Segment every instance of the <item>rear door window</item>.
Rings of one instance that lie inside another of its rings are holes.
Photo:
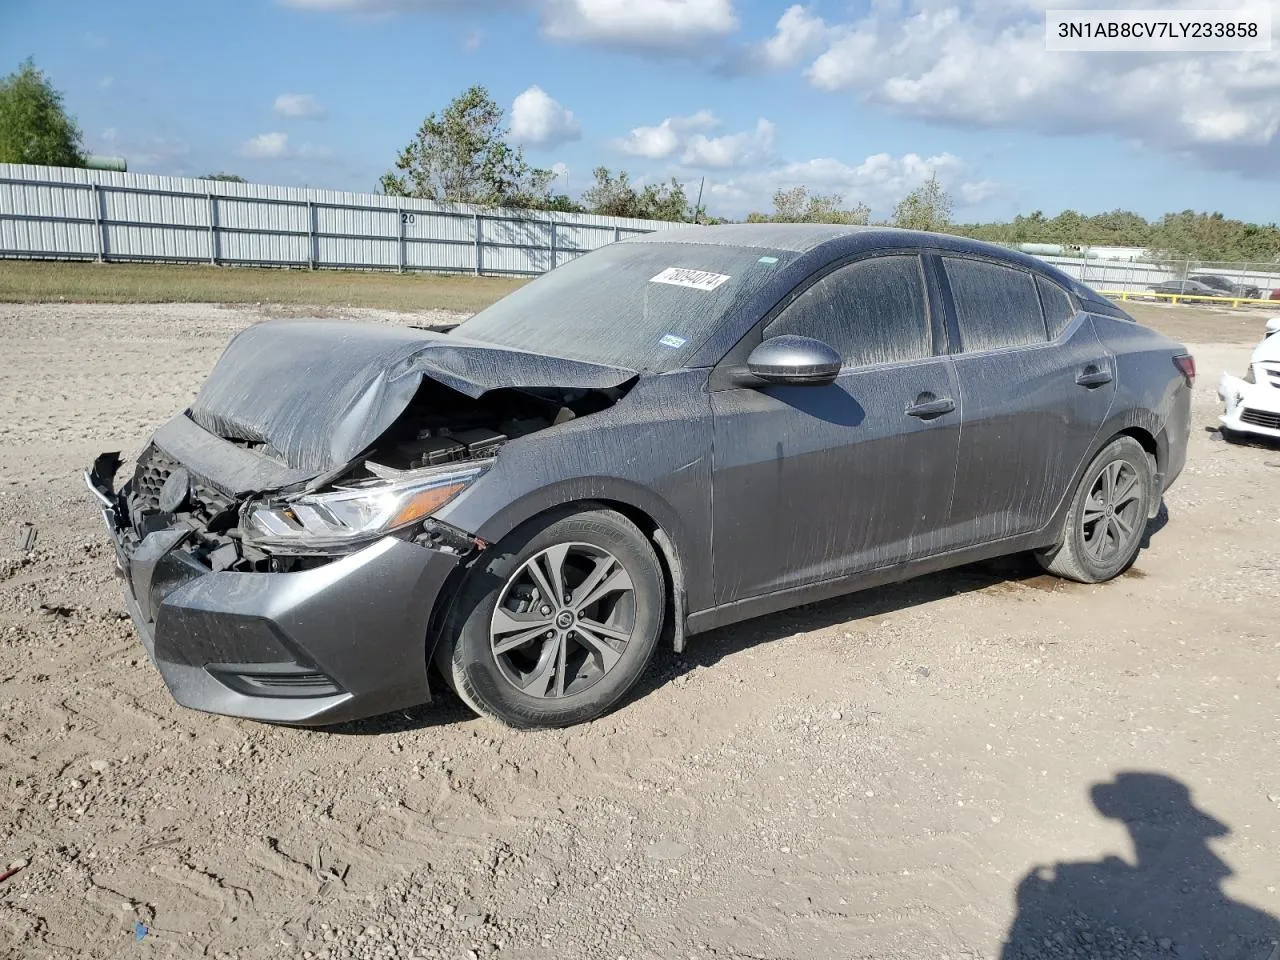
[[[976,352],[1045,342],[1048,338],[1035,281],[1029,272],[980,260],[951,257],[942,257],[951,290],[964,352]]]
[[[1036,283],[1039,293],[1049,339],[1056,339],[1074,317],[1075,311],[1069,296],[1063,289],[1053,282],[1037,276]]]
[[[855,262],[832,271],[803,292],[764,331],[765,338],[788,334],[811,337],[827,343],[841,354],[845,366],[854,367],[911,360],[932,356],[933,348],[922,267],[918,255],[888,255]]]

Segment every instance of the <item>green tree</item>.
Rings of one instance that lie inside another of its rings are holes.
[[[778,189],[773,196],[774,214],[751,213],[747,222],[795,222],[864,225],[869,223],[870,209],[859,201],[853,208],[843,208],[843,197],[838,194],[809,194],[807,186],[801,185],[788,189]]]
[[[1186,210],[1165,215],[1151,227],[1150,247],[1157,255],[1183,257],[1214,261],[1241,261],[1274,262],[1280,259],[1280,230],[1273,224],[1264,226],[1226,218],[1221,212],[1201,213]]]
[[[681,222],[693,220],[694,213],[683,187],[674,177],[665,183],[647,185],[640,189],[636,188],[626,171],[620,171],[616,175],[603,165],[593,170],[594,182],[583,194],[582,203],[588,212],[599,215]]]
[[[646,219],[677,222],[690,222],[696,217],[682,185],[673,176],[666,183],[646,185],[640,194],[641,218]]]
[[[564,194],[555,194],[547,197],[544,202],[538,204],[538,209],[552,212],[575,213],[587,213],[587,209],[579,202]]]
[[[1206,261],[1271,263],[1280,262],[1280,228],[1275,224],[1255,224],[1227,218],[1220,212],[1207,213],[1190,210],[1167,214],[1152,223],[1133,211],[1115,210],[1090,216],[1067,209],[1053,218],[1046,218],[1040,210],[1026,216],[1017,215],[1011,223],[966,224],[947,227],[948,231],[988,241],[1020,243],[1032,242],[1055,243],[1067,247],[1091,245],[1127,246],[1145,248],[1153,259],[1193,259]]]
[[[80,167],[85,165],[81,131],[64,107],[62,94],[54,88],[44,73],[36,68],[32,59],[26,59],[17,70],[0,81],[0,162]]]
[[[933,231],[944,231],[950,224],[952,201],[950,195],[942,188],[934,171],[923,185],[909,193],[895,208],[893,219],[893,226],[916,230]]]
[[[394,168],[381,178],[380,185],[384,194],[451,202],[461,202],[487,206],[528,207],[540,208],[548,204],[553,172],[531,167],[525,160],[522,149],[507,143],[508,130],[503,126],[503,112],[484,87],[476,84],[454,99],[439,115],[432,112],[397,158]]]
[[[213,172],[198,178],[203,180],[227,182],[243,183],[247,182],[244,178],[237,174],[222,172]]]
[[[601,166],[593,170],[594,182],[582,195],[583,204],[590,213],[607,216],[638,217],[639,193],[630,182],[629,173],[620,170],[616,177],[608,168]]]

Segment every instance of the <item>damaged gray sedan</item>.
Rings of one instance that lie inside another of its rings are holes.
[[[474,710],[520,727],[568,725],[602,715],[635,684],[664,636],[679,649],[689,635],[785,608],[997,555],[1031,550],[1051,572],[1099,583],[1127,569],[1186,455],[1193,362],[1184,349],[1044,262],[960,238],[885,229],[798,225],[746,225],[672,230],[610,245],[544,275],[448,332],[338,322],[278,321],[258,324],[235,337],[190,407],[157,430],[122,489],[113,487],[120,456],[103,454],[86,476],[114,541],[130,612],[163,679],[178,702],[204,711],[310,726],[363,717],[428,702],[431,665]]]

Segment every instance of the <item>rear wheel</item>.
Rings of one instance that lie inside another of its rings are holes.
[[[639,528],[615,511],[599,509],[576,512],[520,529],[487,552],[487,559],[470,573],[456,601],[452,642],[442,644],[436,661],[462,699],[474,710],[518,728],[566,726],[595,718],[613,706],[639,678],[653,654],[662,625],[665,597],[663,574],[655,552]]]
[[[1130,566],[1139,551],[1154,491],[1151,461],[1139,442],[1129,437],[1120,437],[1107,445],[1088,466],[1074,496],[1060,543],[1051,549],[1037,553],[1037,558],[1046,571],[1080,582],[1097,583],[1112,579]]]

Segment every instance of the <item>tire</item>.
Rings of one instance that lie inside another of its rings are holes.
[[[1149,456],[1135,439],[1123,436],[1114,440],[1098,453],[1084,473],[1072,500],[1060,542],[1047,550],[1037,552],[1036,557],[1044,569],[1060,577],[1084,583],[1100,583],[1111,579],[1128,569],[1138,554],[1147,524],[1153,489],[1152,465]]]
[[[603,715],[627,693],[648,666],[662,630],[666,595],[664,576],[655,551],[641,531],[621,514],[603,508],[561,512],[526,524],[487,551],[462,584],[435,659],[458,696],[474,711],[520,729],[565,727]],[[557,568],[574,601],[544,596],[555,592]]]

